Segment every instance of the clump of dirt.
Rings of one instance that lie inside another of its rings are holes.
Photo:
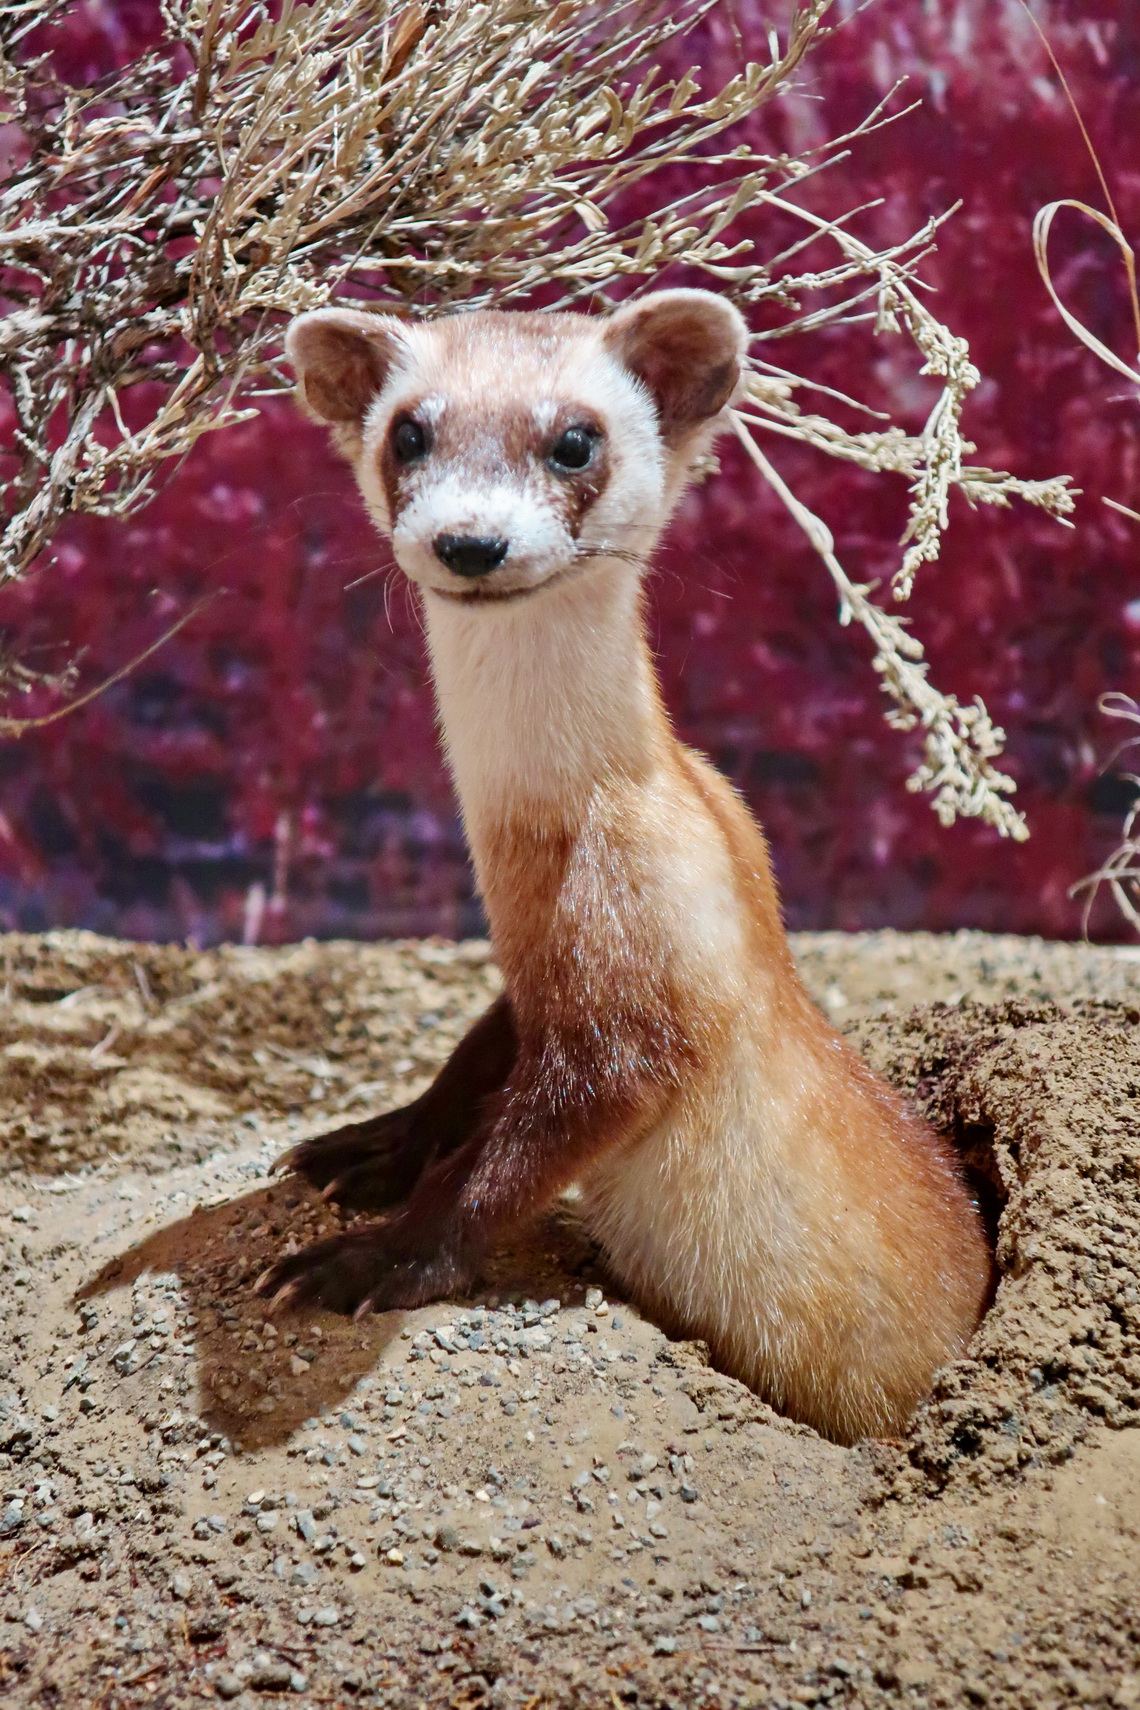
[[[0,1210],[0,1682],[13,1705],[181,1705],[594,1706],[995,1705],[1140,1705],[1140,959],[1132,953],[1000,938],[810,935],[795,944],[816,1001],[958,1142],[993,1217],[1000,1282],[969,1357],[946,1370],[903,1441],[841,1448],[786,1420],[614,1296],[568,1205],[493,1261],[477,1296],[354,1325],[328,1316],[270,1319],[250,1284],[271,1255],[334,1224],[336,1214],[267,1166],[296,1137],[409,1097],[498,988],[486,945],[427,943],[199,953],[59,934],[6,940]]]
[[[909,1457],[937,1486],[955,1477],[976,1482],[1067,1459],[1099,1421],[1116,1428],[1140,1425],[1140,1150],[1136,1147],[1140,1075],[1140,1005],[1136,1001],[1079,1003],[1066,1012],[1056,1004],[1011,1000],[999,1005],[932,1006],[895,1023],[868,1022],[851,1030],[867,1058],[896,1084],[909,1087],[933,1124],[958,1136],[967,1158],[986,1173],[1000,1211],[996,1249],[1001,1285],[968,1359],[945,1373],[910,1436]]]

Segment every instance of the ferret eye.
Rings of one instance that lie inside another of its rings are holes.
[[[550,452],[550,462],[558,469],[575,471],[586,467],[591,460],[598,435],[589,428],[582,426],[572,426],[563,433]]]
[[[428,433],[421,424],[411,418],[404,418],[397,423],[393,429],[391,442],[396,459],[405,464],[416,462],[426,456],[430,447]]]

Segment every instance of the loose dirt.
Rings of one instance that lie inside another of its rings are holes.
[[[796,953],[819,1004],[960,1145],[994,1229],[1001,1282],[969,1357],[945,1372],[904,1440],[840,1448],[781,1418],[618,1298],[567,1203],[530,1237],[497,1256],[474,1297],[356,1324],[323,1317],[268,1319],[250,1284],[272,1253],[336,1225],[336,1215],[266,1166],[296,1138],[408,1099],[498,987],[486,944],[332,945],[200,953],[65,934],[4,939],[0,950],[0,1690],[13,1706],[291,1705],[680,1707],[1140,1705],[1140,953],[971,935],[888,935],[800,937]]]

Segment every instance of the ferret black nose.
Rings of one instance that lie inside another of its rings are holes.
[[[471,537],[442,533],[434,538],[433,547],[435,554],[448,569],[465,578],[475,578],[491,572],[502,563],[509,549],[509,541],[501,537]]]

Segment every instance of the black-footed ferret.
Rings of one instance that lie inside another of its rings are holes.
[[[812,1007],[792,964],[763,836],[730,786],[672,733],[644,637],[642,578],[662,528],[740,381],[747,331],[738,311],[711,293],[681,290],[647,296],[604,318],[568,313],[474,312],[417,324],[337,307],[299,316],[286,341],[303,401],[350,457],[369,511],[423,600],[440,719],[506,990],[414,1105],[300,1145],[280,1160],[350,1208],[390,1208],[386,1217],[282,1259],[257,1284],[275,1300],[359,1312],[409,1306],[468,1286],[490,1244],[578,1182],[584,1218],[623,1284],[667,1324],[708,1341],[718,1362],[786,1413],[841,1441],[899,1431],[943,1364],[962,1354],[985,1303],[992,1267],[982,1224],[950,1154]]]

